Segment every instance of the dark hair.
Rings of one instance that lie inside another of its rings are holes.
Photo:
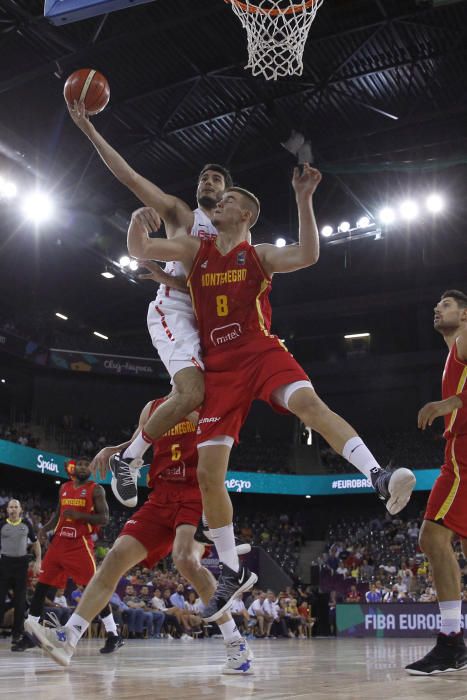
[[[463,308],[467,308],[467,295],[462,292],[462,291],[454,289],[449,289],[451,290],[447,290],[442,294],[441,299],[444,299],[448,297],[455,299],[459,306]]]
[[[209,170],[219,173],[224,177],[224,180],[226,189],[232,187],[233,181],[231,174],[229,170],[223,166],[218,164],[209,163],[209,164],[204,165],[198,177],[198,181],[205,172]]]
[[[255,225],[259,217],[260,211],[260,203],[258,198],[254,194],[244,188],[233,186],[226,189],[226,193],[228,191],[236,192],[242,195],[247,201],[249,205],[248,209],[249,208],[252,214],[252,218],[250,226],[251,229]]]

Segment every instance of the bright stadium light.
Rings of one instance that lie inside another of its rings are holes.
[[[407,221],[413,221],[417,216],[419,212],[418,206],[416,202],[412,200],[406,200],[400,204],[400,213],[403,219]]]
[[[307,499],[311,499],[311,495],[306,495],[305,498]]]
[[[282,237],[278,237],[275,242],[275,246],[281,248],[286,246],[286,240]]]
[[[107,279],[112,279],[116,276],[113,273],[107,270],[105,270],[105,271],[101,273],[101,276]]]
[[[0,197],[7,199],[13,199],[17,194],[17,187],[15,183],[11,181],[5,180],[0,177]]]
[[[109,337],[99,332],[95,331],[94,330],[93,334],[98,337],[105,340],[109,340]]]
[[[323,237],[330,237],[333,233],[334,232],[333,227],[329,225],[326,225],[322,228],[321,233]]]
[[[388,225],[394,222],[396,217],[394,210],[390,207],[385,207],[380,210],[378,217],[381,223],[385,225]]]
[[[0,380],[2,384],[5,384],[6,383],[6,379],[3,378]]]
[[[370,224],[370,220],[368,216],[363,216],[358,219],[356,223],[356,227],[359,228],[366,228],[371,225]]]
[[[129,264],[129,266],[130,270],[135,271],[137,271],[139,266],[138,261],[134,260],[131,260]]]
[[[130,265],[130,259],[128,256],[124,255],[125,256],[120,257],[119,262],[120,267],[124,268]]]
[[[433,193],[426,198],[426,207],[429,212],[434,214],[438,213],[444,209],[445,203],[443,199],[439,194]]]
[[[28,220],[38,224],[42,223],[51,218],[54,212],[54,206],[52,200],[45,192],[35,191],[26,196],[22,204],[22,210],[24,215]]]
[[[66,321],[68,318],[67,316],[59,312],[56,312],[55,315],[56,316],[61,319]]]
[[[347,340],[363,338],[367,338],[371,337],[369,332],[361,332],[363,333],[359,333],[347,334],[343,337]]]
[[[349,231],[351,227],[350,222],[346,221],[344,221],[340,223],[338,227],[338,231],[341,233],[345,233]]]

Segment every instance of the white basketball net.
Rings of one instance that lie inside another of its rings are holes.
[[[301,75],[303,71],[303,52],[310,28],[318,10],[325,0],[257,0],[253,3],[249,0],[224,0],[230,3],[234,12],[239,18],[247,34],[249,62],[245,67],[251,69],[254,76],[262,75],[268,80],[294,75]]]

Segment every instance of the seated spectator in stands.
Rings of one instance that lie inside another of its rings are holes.
[[[188,623],[192,631],[201,632],[202,630],[202,618],[200,614],[201,612],[201,602],[198,598],[194,590],[189,590],[187,598],[185,601],[185,609],[188,614]]]
[[[241,598],[235,598],[233,602],[231,607],[230,612],[239,630],[242,635],[246,635],[248,632],[248,625],[250,618],[243,601]]]
[[[170,602],[173,606],[178,608],[183,611],[186,608],[185,603],[184,588],[183,584],[178,584],[175,592],[171,594],[170,598]]]
[[[341,575],[345,578],[347,577],[349,572],[348,571],[347,567],[345,566],[343,561],[342,560],[336,570],[336,573]]]
[[[77,585],[76,589],[72,591],[71,596],[72,605],[77,606],[83,594],[84,589],[84,585]]]
[[[370,604],[377,603],[382,603],[382,595],[381,590],[378,590],[375,583],[371,583],[369,589],[365,595],[365,599],[366,603]]]
[[[263,605],[266,595],[263,591],[256,590],[254,594],[254,599],[248,608],[248,613],[250,620],[255,620],[257,624],[257,629],[256,636],[263,638],[265,635],[265,621],[264,616]]]
[[[407,526],[407,533],[409,537],[413,540],[418,541],[419,533],[419,528],[417,523],[415,522],[409,522]]]
[[[282,614],[276,595],[272,590],[268,590],[262,606],[264,618],[265,632],[265,637],[267,638],[271,636],[275,637],[280,636],[287,636],[287,627],[285,619],[285,612]]]
[[[297,605],[297,601],[295,598],[291,598],[286,605],[285,610],[287,624],[289,633],[291,632],[292,636],[296,636],[300,639],[305,639],[304,630],[305,621],[299,612]]]
[[[48,619],[53,619],[53,615],[55,615],[59,621],[61,626],[65,625],[74,610],[68,607],[68,603],[64,593],[64,589],[57,589],[55,596],[52,601],[49,597],[46,597],[44,610],[45,614],[52,613],[52,615],[48,615]]]
[[[144,634],[144,629],[146,629],[148,636],[152,636],[153,632],[153,615],[152,611],[146,610],[146,604],[136,593],[133,585],[130,584],[126,586],[123,602],[130,608],[136,611],[135,614],[135,624],[136,632],[135,636],[138,638],[143,638]]]
[[[419,602],[426,603],[424,602],[432,603],[436,602],[436,595],[434,595],[431,588],[430,587],[426,587],[423,591],[419,598]]]
[[[145,605],[144,610],[152,615],[152,629],[148,631],[148,635],[157,638],[161,638],[161,632],[165,619],[165,615],[163,611],[153,609],[152,602],[152,597],[148,586],[141,586],[139,597]]]
[[[304,599],[298,607],[298,611],[300,615],[304,621],[304,627],[308,638],[311,638],[312,634],[312,629],[317,619],[312,617],[311,608],[309,604]]]
[[[168,588],[164,590],[164,595],[162,595],[160,589],[156,588],[152,600],[152,606],[165,614],[164,627],[165,631],[169,638],[173,636],[172,632],[179,638],[192,638],[187,634],[188,630],[183,623],[183,618],[182,611],[178,608],[171,605],[170,600],[171,591]]]
[[[346,597],[345,600],[346,603],[360,603],[361,601],[361,596],[357,589],[356,585],[354,584],[353,584],[348,592]]]
[[[372,577],[374,574],[374,566],[369,564],[367,559],[364,559],[360,567],[360,574],[361,580],[365,581],[369,581]]]

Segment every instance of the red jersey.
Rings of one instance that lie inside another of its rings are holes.
[[[148,485],[151,489],[157,486],[158,481],[181,483],[193,486],[198,484],[196,474],[198,458],[196,442],[196,426],[190,421],[186,420],[180,422],[167,432],[153,444],[153,457],[148,476]],[[167,399],[156,399],[152,404],[150,411],[150,416],[157,407]]]
[[[269,295],[271,288],[271,280],[264,271],[254,247],[245,241],[241,243],[226,255],[222,255],[216,245],[216,240],[203,240],[201,244],[187,280],[199,329],[202,350],[205,355],[235,347],[259,337],[270,336],[271,314]]]
[[[63,517],[63,511],[68,509],[90,514],[94,512],[93,492],[97,484],[93,481],[88,481],[79,485],[77,481],[69,481],[62,485],[59,493],[60,513],[58,523],[54,531],[55,536],[73,539],[79,538],[83,536],[89,537],[97,528],[89,523],[79,520],[75,520]]]
[[[445,399],[456,394],[460,393],[466,388],[467,380],[467,363],[461,360],[458,356],[456,343],[454,343],[448,355],[443,373],[442,384],[442,398]],[[445,431],[444,436],[446,440],[457,435],[463,435],[467,434],[467,407],[463,406],[444,417],[445,423]]]

